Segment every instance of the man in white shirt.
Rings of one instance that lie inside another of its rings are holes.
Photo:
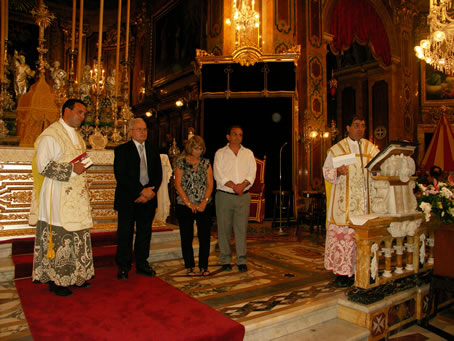
[[[230,128],[226,136],[228,143],[225,147],[221,148],[216,152],[214,160],[214,175],[217,185],[217,189],[215,198],[218,234],[218,239],[220,251],[219,259],[222,266],[222,271],[231,271],[232,253],[230,243],[232,232],[233,231],[235,235],[236,261],[239,271],[243,272],[247,272],[246,257],[246,238],[247,234],[248,218],[250,210],[250,196],[248,191],[254,182],[256,175],[256,162],[253,152],[249,149],[242,146],[243,131],[240,126],[235,125]]]
[[[76,130],[85,119],[86,107],[83,101],[71,99],[64,103],[62,110],[62,117],[44,130],[35,142],[35,155],[33,161],[33,172],[35,189],[29,221],[31,225],[36,225],[33,271],[33,280],[49,284],[50,291],[58,296],[71,296],[73,292],[67,287],[72,286],[85,288],[89,287],[88,280],[94,276],[94,271],[91,242],[89,230],[93,225],[90,206],[85,164],[78,159],[86,152],[85,142]]]
[[[332,270],[337,276],[334,284],[338,287],[347,287],[353,285],[356,266],[356,244],[354,239],[355,231],[349,227],[350,217],[367,214],[370,206],[368,189],[369,183],[369,177],[368,170],[364,168],[367,164],[379,151],[375,145],[364,138],[366,127],[364,117],[355,114],[352,119],[347,125],[348,137],[340,141],[329,149],[323,168],[323,173],[325,180],[326,194],[329,205],[327,215],[327,221],[324,265],[327,270]],[[352,154],[351,164],[343,164],[338,167],[334,166],[335,158]]]

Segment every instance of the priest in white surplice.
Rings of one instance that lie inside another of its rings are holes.
[[[72,99],[65,102],[62,109],[62,118],[51,125],[38,137],[35,143],[35,153],[33,161],[33,171],[35,191],[30,214],[30,225],[36,225],[36,231],[32,280],[49,284],[49,290],[57,296],[70,296],[73,292],[67,287],[72,286],[84,288],[90,287],[88,281],[94,276],[94,271],[91,242],[89,230],[93,225],[90,206],[85,164],[78,159],[86,150],[85,143],[75,128],[79,127],[85,118],[86,106],[82,101]]]
[[[367,214],[365,207],[370,205],[368,193],[365,189],[369,184],[368,170],[364,168],[367,164],[379,151],[376,146],[364,138],[366,127],[364,118],[356,114],[347,125],[348,136],[329,149],[323,168],[328,206],[324,265],[326,269],[333,271],[337,276],[334,284],[338,287],[347,287],[353,285],[356,266],[356,246],[354,238],[355,231],[349,227],[350,217]]]

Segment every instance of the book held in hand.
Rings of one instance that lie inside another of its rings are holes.
[[[71,163],[75,163],[80,162],[84,164],[85,168],[89,168],[92,164],[93,166],[93,162],[91,159],[88,155],[87,152],[84,152],[77,157],[71,161]]]

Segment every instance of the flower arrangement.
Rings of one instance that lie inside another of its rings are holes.
[[[440,219],[443,223],[454,223],[454,183],[453,179],[450,175],[447,182],[435,182],[435,184],[424,185],[418,182],[417,186],[419,190],[416,194],[418,205],[418,209],[424,213],[425,220],[429,221],[432,215],[438,215]]]

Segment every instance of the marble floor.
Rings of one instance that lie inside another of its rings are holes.
[[[239,272],[236,266],[229,272],[222,272],[217,259],[218,249],[213,250],[209,262],[210,277],[197,276],[188,277],[182,260],[169,260],[152,264],[161,279],[237,321],[241,323],[264,318],[268,315],[300,305],[310,305],[329,296],[342,294],[345,289],[337,289],[333,285],[334,276],[323,268],[324,238],[322,234],[303,232],[296,236],[294,230],[290,230],[288,235],[283,236],[274,231],[259,231],[253,230],[249,232],[248,245],[248,272]],[[13,282],[0,283],[0,339],[17,340],[31,340],[32,338]],[[393,340],[411,340],[407,338],[399,339],[400,333],[393,336]],[[290,335],[285,340],[301,340],[300,336],[292,339]],[[421,330],[417,329],[411,335],[421,334]],[[441,327],[445,329],[450,326],[449,321],[447,325]],[[428,340],[441,340],[434,337]],[[213,238],[217,238],[215,232]]]

